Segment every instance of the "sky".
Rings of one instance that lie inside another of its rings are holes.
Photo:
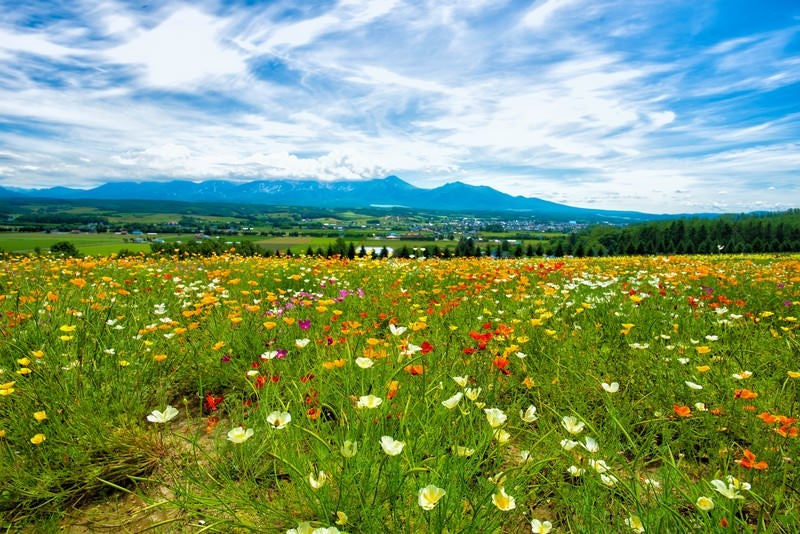
[[[204,0],[188,1],[0,0],[0,187],[40,188],[61,185],[87,189],[110,181],[311,179],[362,180],[395,175],[418,187],[431,188],[457,181],[580,207],[662,213],[741,212],[800,208],[800,3],[796,0],[311,0],[304,1]]]

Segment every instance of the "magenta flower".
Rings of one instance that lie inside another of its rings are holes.
[[[311,324],[311,320],[310,319],[308,320],[300,320],[298,321],[299,327],[303,330],[307,330],[310,328]]]

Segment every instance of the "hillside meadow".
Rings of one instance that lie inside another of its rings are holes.
[[[0,263],[0,525],[7,530],[79,532],[79,524],[125,531],[334,533],[413,532],[800,532],[800,501],[798,432],[800,256],[695,256],[564,259],[341,260],[313,257],[245,258],[228,254],[209,258],[143,257],[6,257]],[[92,523],[91,510],[103,509],[102,522]]]

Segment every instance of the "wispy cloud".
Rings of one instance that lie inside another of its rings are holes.
[[[799,114],[796,106],[800,77],[798,9],[786,3],[769,10],[731,13],[722,2],[586,0],[400,0],[255,3],[217,0],[144,4],[85,0],[73,3],[37,2],[0,6],[0,186],[94,185],[113,179],[220,178],[241,180],[271,178],[363,179],[395,174],[425,188],[456,180],[577,205],[650,211],[745,211],[752,209],[797,207]]]

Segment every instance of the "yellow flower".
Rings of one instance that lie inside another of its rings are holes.
[[[42,411],[38,411],[33,413],[33,416],[35,420],[40,422],[46,419],[47,419],[47,417],[46,413],[43,409]]]
[[[493,437],[498,443],[503,444],[509,441],[511,437],[510,433],[505,430],[500,428],[494,430]]]
[[[549,521],[541,521],[537,519],[533,519],[531,522],[531,532],[534,534],[548,534],[552,529],[552,523]]]
[[[130,364],[131,363],[126,360],[121,360],[120,359],[119,364],[121,367],[126,367],[130,365]]]
[[[457,392],[456,394],[446,400],[441,402],[442,405],[449,409],[455,408],[461,400],[463,396],[463,392]]]
[[[506,414],[501,410],[497,408],[485,408],[484,411],[486,415],[487,419],[489,423],[492,428],[498,428],[506,422],[507,418]]]
[[[373,360],[369,358],[364,357],[360,357],[355,359],[355,362],[357,366],[363,369],[371,368],[374,364]]]
[[[36,358],[43,358],[45,354],[42,350],[35,350],[37,351],[32,351],[31,354],[33,356]]]
[[[46,438],[44,434],[39,433],[34,435],[34,436],[30,438],[30,442],[35,445],[38,445],[42,443]]]
[[[515,500],[513,496],[507,494],[503,486],[501,486],[496,493],[492,494],[492,501],[499,510],[506,511],[510,511],[516,507]]]
[[[796,371],[787,371],[787,375],[791,378],[800,378],[800,372]]]
[[[644,533],[645,529],[640,517],[636,515],[632,515],[624,521],[630,527],[632,531],[636,532],[638,534]]]
[[[711,367],[707,365],[703,365],[699,366],[696,366],[696,370],[701,373],[704,373],[710,371]]]
[[[418,493],[418,504],[425,510],[432,510],[437,504],[440,499],[446,494],[445,490],[430,483],[429,485],[420,489]]]
[[[712,510],[715,506],[712,499],[708,497],[702,496],[697,499],[696,505],[699,509],[703,511],[708,511]]]
[[[472,401],[476,400],[480,394],[482,390],[483,389],[479,387],[477,388],[465,388],[464,392],[468,399]]]
[[[405,442],[393,439],[391,436],[382,436],[380,440],[381,446],[383,450],[387,455],[391,456],[395,456],[400,454],[405,446]]]
[[[18,374],[23,375],[27,375],[31,373],[32,372],[30,368],[24,367],[16,371],[17,373]]]
[[[314,489],[319,489],[324,486],[328,479],[327,474],[323,471],[321,469],[316,477],[312,472],[308,477],[310,486]]]
[[[31,361],[29,358],[25,357],[17,360],[17,363],[22,366],[26,366],[30,365]]]
[[[374,395],[370,394],[359,397],[356,406],[358,408],[367,408],[369,409],[376,408],[382,404],[382,399]]]
[[[571,434],[578,434],[582,432],[584,428],[585,423],[578,421],[577,417],[571,416],[563,416],[561,422],[563,427]]]
[[[59,337],[60,340],[64,342],[71,341],[69,340],[73,339],[73,336],[71,336],[63,335]]]
[[[251,428],[245,430],[241,425],[229,431],[227,435],[227,440],[237,444],[242,443],[248,439],[254,434],[254,430]]]
[[[341,526],[347,524],[348,520],[348,517],[346,513],[342,511],[337,511],[336,513],[337,519],[334,523]]]
[[[455,445],[452,447],[452,451],[456,456],[465,457],[469,457],[474,453],[474,449],[469,448],[463,446]]]
[[[698,354],[705,354],[710,353],[712,349],[710,347],[706,346],[699,346],[694,348]]]
[[[62,325],[59,329],[63,332],[67,333],[70,332],[74,331],[76,328],[76,326],[74,325]]]

